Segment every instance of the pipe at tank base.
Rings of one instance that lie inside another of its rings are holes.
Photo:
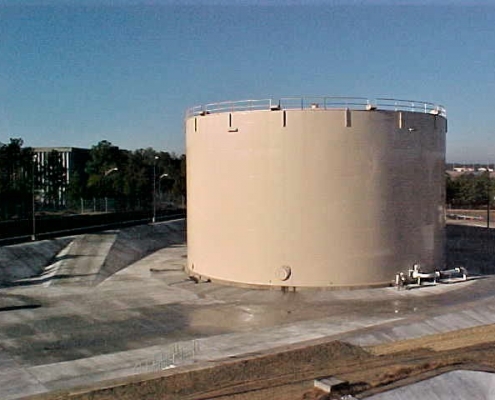
[[[409,269],[407,275],[402,272],[396,274],[394,283],[398,290],[402,288],[410,289],[412,286],[417,287],[421,286],[425,279],[431,281],[430,285],[435,285],[438,283],[447,283],[459,281],[467,281],[468,273],[467,269],[463,267],[458,267],[446,270],[439,270],[429,273],[421,272],[421,268],[419,264],[414,264],[413,269]]]

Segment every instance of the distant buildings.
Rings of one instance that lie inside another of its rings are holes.
[[[63,172],[62,177],[62,181],[59,187],[57,187],[58,197],[57,201],[58,205],[62,206],[66,205],[66,190],[75,173],[83,176],[86,163],[88,161],[90,151],[89,149],[70,147],[34,147],[33,151],[35,158],[35,167],[40,175],[38,179],[38,198],[40,202],[47,203],[47,193],[54,192],[51,190],[52,180],[50,179],[49,157],[50,153],[55,152],[59,153],[58,166]]]
[[[491,168],[487,167],[480,167],[476,168],[472,167],[455,167],[454,166],[453,171],[458,172],[491,172],[495,171]]]
[[[483,174],[489,172],[491,177],[495,176],[495,164],[460,164],[448,163],[446,166],[446,172],[451,178],[455,178],[464,175],[470,175],[468,174],[477,175]]]

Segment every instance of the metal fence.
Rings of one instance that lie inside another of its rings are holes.
[[[104,212],[116,212],[117,210],[116,203],[116,199],[112,198],[105,197],[105,198],[80,199],[80,213],[83,214],[87,213]]]
[[[193,340],[189,342],[176,343],[158,353],[154,354],[152,358],[135,363],[134,368],[134,374],[144,373],[155,372],[175,367],[182,364],[190,362],[195,360],[197,355],[201,352],[200,345],[197,340]]]

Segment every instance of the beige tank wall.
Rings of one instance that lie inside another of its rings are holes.
[[[288,110],[284,111],[255,111],[213,114],[188,118],[186,122],[188,214],[188,269],[194,274],[215,279],[246,284],[305,287],[325,287],[380,284],[391,282],[397,271],[406,271],[418,262],[425,271],[441,268],[444,262],[444,168],[446,121],[442,116],[411,112],[323,110]]]

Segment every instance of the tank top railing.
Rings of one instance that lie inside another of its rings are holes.
[[[280,110],[294,110],[298,109],[303,110],[307,109],[320,110],[339,109],[404,111],[435,114],[446,117],[446,110],[442,105],[421,101],[386,98],[347,97],[327,96],[300,96],[298,97],[283,97],[278,100],[267,99],[229,101],[219,102],[196,106],[187,110],[186,114],[186,118],[194,116],[204,115],[216,113],[261,110],[273,111]]]

